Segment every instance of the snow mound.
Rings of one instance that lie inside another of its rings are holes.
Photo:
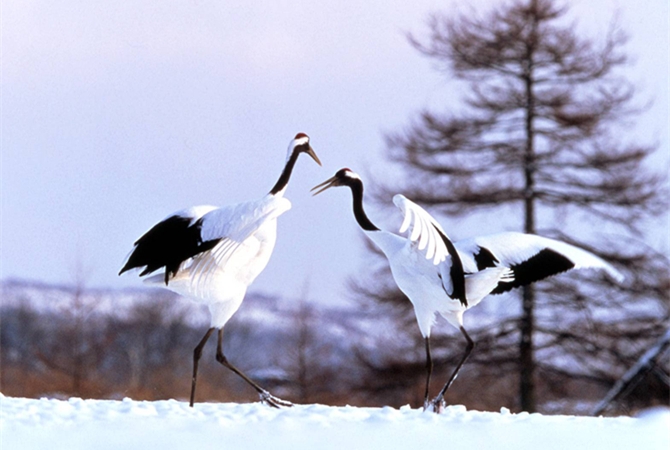
[[[187,403],[178,401],[88,400],[73,398],[67,400],[11,398],[0,395],[0,428],[2,449],[44,449],[57,450],[141,448],[196,449],[365,449],[375,448],[394,449],[434,448],[467,449],[575,449],[604,450],[642,448],[646,450],[667,450],[670,446],[670,409],[664,408],[647,411],[639,417],[598,418],[570,416],[548,416],[527,413],[513,414],[503,407],[500,413],[469,411],[463,406],[450,406],[440,415],[406,407],[399,408],[339,407],[320,405],[297,405],[292,408],[274,409],[260,404],[202,403],[190,408]]]

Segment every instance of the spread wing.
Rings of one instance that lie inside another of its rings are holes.
[[[394,203],[403,213],[404,219],[399,231],[402,233],[408,230],[408,238],[413,242],[417,242],[418,251],[424,252],[426,259],[431,259],[438,268],[443,287],[449,296],[459,300],[463,305],[467,305],[465,294],[465,281],[463,267],[460,257],[455,247],[440,225],[430,214],[417,204],[400,194],[393,196]]]
[[[535,235],[512,232],[506,232],[458,241],[455,245],[463,259],[467,271],[475,271],[499,265],[509,267],[514,273],[514,281],[500,284],[491,293],[500,293],[573,269],[599,269],[604,271],[615,280],[619,281],[623,280],[623,275],[610,264],[592,253],[567,243]]]

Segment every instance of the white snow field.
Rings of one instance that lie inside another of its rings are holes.
[[[670,450],[670,408],[658,408],[645,411],[637,417],[604,417],[550,416],[523,413],[513,414],[504,408],[499,413],[470,411],[461,406],[450,406],[440,415],[406,407],[399,408],[339,407],[320,405],[301,405],[279,410],[259,404],[201,403],[192,408],[182,401],[86,400],[74,398],[68,400],[15,398],[0,396],[0,446],[1,450],[62,449],[72,450],[87,449],[187,449],[191,450],[228,449],[300,450],[305,449],[456,449],[535,450],[562,449],[615,450]]]

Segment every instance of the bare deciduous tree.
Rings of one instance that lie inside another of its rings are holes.
[[[518,350],[514,362],[518,374],[520,410],[536,410],[535,384],[538,370],[544,375],[564,373],[610,383],[612,366],[587,363],[596,351],[601,358],[606,352],[613,367],[621,367],[645,349],[614,350],[617,345],[601,333],[615,325],[602,313],[620,305],[624,313],[611,313],[609,317],[644,317],[644,323],[626,323],[638,332],[637,343],[646,343],[662,332],[661,322],[669,316],[665,292],[668,282],[666,257],[644,246],[642,229],[649,219],[667,210],[667,185],[664,176],[644,165],[656,147],[627,137],[621,132],[642,109],[635,107],[635,88],[621,73],[628,60],[622,49],[627,38],[614,21],[603,39],[584,38],[566,18],[567,9],[554,0],[513,0],[502,3],[485,14],[432,14],[427,39],[410,36],[410,43],[466,89],[462,108],[440,113],[424,110],[405,130],[387,136],[389,158],[401,165],[406,177],[378,188],[376,197],[386,202],[391,194],[399,191],[437,212],[460,218],[475,211],[493,215],[513,211],[523,232],[549,235],[585,247],[611,261],[628,273],[627,285],[616,289],[604,279],[578,276],[524,288],[521,297],[521,315],[513,318],[518,330]],[[574,364],[568,369],[559,367],[549,358],[557,345],[574,354]],[[636,304],[641,304],[646,312],[632,312]],[[542,364],[536,364],[536,352],[542,352]],[[559,311],[566,308],[573,314],[562,317]],[[387,298],[386,293],[376,292],[376,297]],[[491,232],[502,231],[491,225]],[[503,324],[498,331],[509,329]]]

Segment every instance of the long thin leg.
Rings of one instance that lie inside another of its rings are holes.
[[[429,403],[429,397],[430,385],[431,377],[433,369],[433,363],[431,355],[430,346],[430,342],[429,337],[425,338],[426,362],[426,368],[427,374],[425,390],[424,403],[424,408],[428,407]]]
[[[292,406],[292,403],[285,401],[273,396],[266,390],[261,387],[240,370],[230,363],[224,355],[222,350],[223,328],[218,330],[217,350],[216,355],[216,360],[239,376],[251,386],[259,393],[262,402],[268,403],[269,405],[277,408],[281,406]]]
[[[435,399],[431,402],[435,411],[439,411],[445,394],[448,389],[455,380],[461,368],[466,361],[470,355],[475,346],[474,342],[470,337],[462,325],[461,325],[460,330],[467,341],[465,353],[454,371],[451,376],[438,395]]]
[[[209,328],[199,343],[194,350],[193,361],[193,367],[192,384],[190,398],[190,406],[193,407],[194,405],[194,399],[195,395],[198,366],[199,361],[202,355],[203,348],[213,332],[215,328]]]

